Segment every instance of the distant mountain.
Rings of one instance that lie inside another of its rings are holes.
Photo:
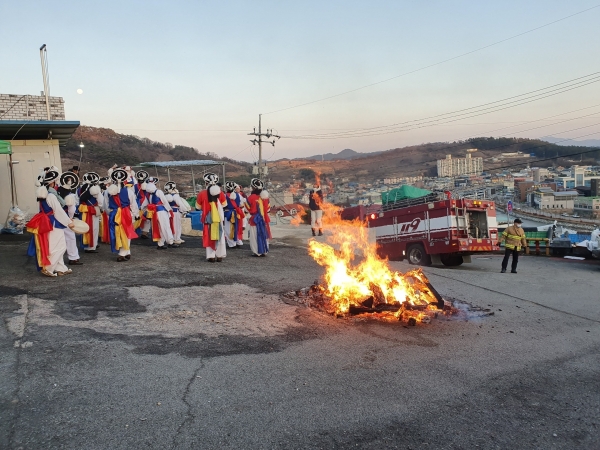
[[[600,147],[600,139],[576,140],[569,140],[565,141],[565,138],[558,138],[550,136],[545,136],[542,140],[555,144],[563,146],[573,146],[596,147]]]
[[[331,161],[338,160],[349,160],[363,157],[376,155],[382,153],[381,151],[374,152],[360,153],[355,151],[351,149],[345,149],[337,153],[329,153],[302,158],[296,158],[296,160],[302,159],[313,160]]]
[[[475,157],[483,157],[484,171],[493,171],[505,168],[522,168],[528,165],[543,167],[555,164],[568,166],[574,155],[581,160],[580,164],[596,164],[596,160],[600,159],[600,149],[595,152],[578,141],[569,147],[535,139],[478,137],[462,141],[448,142],[434,142],[370,153],[359,153],[352,150],[346,150],[342,153],[353,155],[352,158],[340,159],[337,153],[334,159],[319,155],[309,158],[275,161],[269,164],[271,180],[286,182],[294,178],[302,179],[303,169],[309,169],[327,179],[337,178],[369,183],[374,180],[391,177],[420,176],[437,176],[437,160],[445,158],[449,153],[454,158],[464,158],[468,150],[479,149],[474,153],[470,153]],[[523,158],[503,159],[502,153],[511,153],[522,152]]]

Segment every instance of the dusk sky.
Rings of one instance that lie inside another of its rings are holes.
[[[600,9],[598,0],[430,1],[145,1],[25,1],[1,1],[0,94],[38,94],[43,89],[39,54],[39,46],[47,44],[52,95],[65,97],[67,119],[159,141],[192,146],[200,150],[251,162],[256,155],[245,134],[258,124],[258,113],[263,113],[263,128],[273,128],[285,138],[263,152],[266,159],[290,158],[351,149],[362,152],[385,150],[425,142],[448,141],[475,136],[555,137],[600,139],[600,96],[600,83],[594,83],[557,95],[490,114],[411,130],[354,138],[297,140],[287,137],[383,126],[442,114],[522,94],[600,71]],[[342,93],[450,59],[588,9],[593,9],[488,48],[351,93],[296,108],[286,109]],[[553,119],[538,120],[585,108]],[[518,131],[548,125],[522,133]]]

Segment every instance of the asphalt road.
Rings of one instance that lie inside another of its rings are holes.
[[[415,326],[337,319],[284,300],[280,294],[310,285],[322,271],[306,254],[304,230],[279,233],[268,258],[252,258],[247,250],[231,250],[223,263],[207,264],[198,238],[189,238],[183,248],[158,252],[145,241],[134,245],[130,263],[117,263],[105,245],[98,255],[85,255],[75,274],[53,280],[40,276],[25,255],[26,241],[12,237],[0,237],[0,448],[13,449],[279,449],[355,448],[374,449],[600,449],[600,264],[531,256],[522,258],[518,274],[499,274],[500,257],[486,255],[458,268],[427,268],[425,272],[442,295],[493,310],[494,316],[457,320],[435,319],[431,324]],[[391,266],[404,272],[410,266],[395,261]]]

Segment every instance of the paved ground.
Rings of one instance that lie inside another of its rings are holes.
[[[308,229],[279,228],[268,258],[251,258],[247,250],[232,250],[223,264],[206,264],[198,238],[189,239],[181,249],[158,252],[144,241],[134,246],[130,263],[116,263],[105,246],[98,255],[84,255],[85,264],[74,275],[51,280],[38,275],[25,254],[26,241],[12,237],[0,238],[0,448],[131,449],[395,448],[414,449],[596,449],[600,448],[600,267],[597,262],[585,263],[533,256],[523,258],[517,274],[499,274],[499,256],[485,256],[458,268],[429,268],[425,270],[441,294],[494,310],[494,316],[465,321],[439,320],[417,327],[336,319],[282,300],[279,294],[310,285],[322,272],[304,250]],[[391,263],[397,270],[408,270],[405,263]]]

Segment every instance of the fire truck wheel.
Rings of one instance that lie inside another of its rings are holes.
[[[451,267],[455,266],[459,266],[463,263],[463,259],[462,255],[450,254],[443,254],[439,256],[443,265]]]
[[[431,265],[431,258],[425,251],[421,244],[413,244],[408,247],[407,253],[407,257],[410,264],[414,265],[427,266]]]

